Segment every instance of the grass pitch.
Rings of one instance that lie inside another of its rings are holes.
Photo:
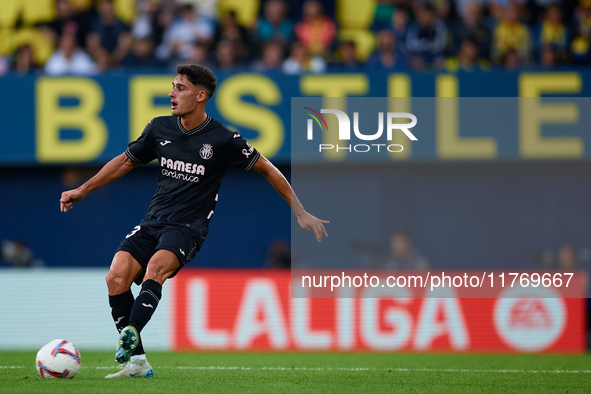
[[[35,352],[0,352],[0,393],[143,393],[265,393],[285,393],[316,392],[320,393],[433,392],[467,393],[484,392],[534,392],[538,394],[550,392],[570,393],[591,392],[591,353],[583,356],[478,355],[388,354],[306,354],[206,353],[151,353],[147,356],[154,369],[155,378],[106,380],[103,376],[117,371],[113,352],[86,352],[81,349],[82,368],[74,380],[43,380],[34,367]]]

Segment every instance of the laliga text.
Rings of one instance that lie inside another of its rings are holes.
[[[455,275],[448,275],[443,272],[432,274],[430,271],[420,275],[415,273],[407,275],[391,275],[386,277],[382,276],[370,275],[366,273],[358,275],[348,275],[343,272],[339,275],[301,275],[301,288],[330,288],[331,292],[339,288],[374,288],[378,287],[423,288],[432,291],[439,288],[489,288],[512,288],[521,287],[568,288],[575,273],[553,273],[547,272],[543,273],[519,272],[484,272],[480,275],[470,275],[466,273]]]

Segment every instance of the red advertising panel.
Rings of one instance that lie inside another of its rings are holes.
[[[514,352],[579,353],[586,351],[586,332],[585,299],[577,298],[461,298],[461,292],[447,298],[412,298],[400,288],[387,288],[372,292],[372,298],[291,298],[290,285],[290,271],[226,270],[184,269],[172,282],[172,346],[174,350],[359,351]]]

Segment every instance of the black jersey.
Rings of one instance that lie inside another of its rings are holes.
[[[202,237],[206,236],[210,219],[213,214],[218,197],[217,195],[223,175],[230,166],[239,167],[249,171],[253,167],[260,155],[240,134],[229,130],[218,121],[210,116],[199,126],[191,130],[186,130],[182,125],[179,117],[173,116],[156,117],[147,125],[139,138],[127,146],[126,154],[135,163],[146,164],[157,158],[160,172],[156,192],[142,223],[180,224],[194,229]]]

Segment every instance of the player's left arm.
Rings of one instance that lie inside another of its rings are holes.
[[[251,169],[263,175],[274,188],[286,201],[292,209],[298,220],[298,224],[304,229],[308,231],[313,231],[319,243],[323,235],[328,237],[324,224],[329,223],[329,221],[319,219],[309,213],[305,210],[295,194],[289,183],[280,171],[267,159],[261,154],[257,161]]]

